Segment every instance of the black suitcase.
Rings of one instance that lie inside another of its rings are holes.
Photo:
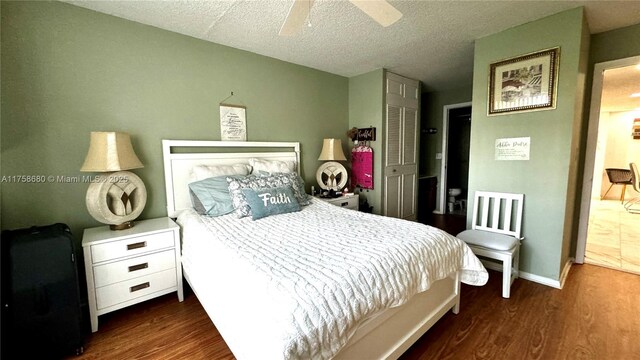
[[[74,239],[67,225],[58,223],[53,225],[16,230],[6,230],[1,233],[2,253],[2,312],[3,334],[2,359],[23,359],[27,358],[50,359],[58,359],[71,354],[79,354],[83,352],[82,317],[76,259],[74,248]]]

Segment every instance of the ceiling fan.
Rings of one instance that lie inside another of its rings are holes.
[[[385,0],[348,0],[354,5],[384,27],[388,27],[400,19],[404,15]],[[309,15],[312,6],[315,0],[295,0],[280,30],[279,35],[284,36],[293,36],[300,33]]]

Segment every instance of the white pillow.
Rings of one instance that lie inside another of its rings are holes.
[[[259,172],[274,173],[291,173],[295,172],[295,161],[284,161],[272,160],[274,161],[253,158],[249,158],[249,163],[252,168],[252,174],[262,175]]]
[[[198,181],[206,179],[212,177],[234,175],[241,175],[245,176],[251,174],[251,169],[250,165],[244,164],[235,164],[233,165],[220,165],[216,166],[212,165],[198,165],[192,168],[191,181]]]

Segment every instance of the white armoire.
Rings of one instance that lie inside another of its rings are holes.
[[[419,81],[406,78],[386,71],[385,78],[386,119],[385,132],[385,146],[383,166],[384,170],[383,175],[384,190],[383,197],[383,215],[410,220],[416,220],[417,198],[417,179],[418,175],[417,156],[417,149],[419,125],[420,99],[420,85]]]

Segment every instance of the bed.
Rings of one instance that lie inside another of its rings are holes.
[[[300,167],[300,144],[293,142],[231,142],[163,140],[163,150],[168,216],[176,218],[182,229],[182,265],[185,278],[236,358],[245,359],[333,358],[338,359],[358,359],[397,358],[450,309],[456,314],[459,309],[460,281],[478,286],[486,283],[488,276],[480,262],[463,242],[439,230],[417,223],[347,210],[313,198],[301,211],[271,216],[255,221],[249,217],[238,219],[235,213],[214,217],[198,215],[192,208],[188,187],[194,166],[247,164],[250,158],[294,163],[297,173]]]

